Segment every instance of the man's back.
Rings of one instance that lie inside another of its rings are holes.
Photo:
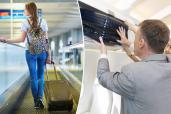
[[[113,74],[113,77],[109,80],[113,80],[110,83],[110,81],[106,83],[104,82],[108,77],[105,76],[105,72],[103,75],[99,76],[99,80],[102,85],[115,92],[121,95],[122,97],[122,101],[121,114],[171,114],[171,64],[167,57],[164,55],[158,54],[160,55],[155,55],[151,56],[145,60],[141,61],[141,62],[130,64],[126,66],[123,68],[121,73],[119,74]],[[104,66],[105,64],[105,60],[104,59],[103,64]],[[102,64],[100,61],[99,62],[99,64]]]

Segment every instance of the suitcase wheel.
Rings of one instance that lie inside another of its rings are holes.
[[[73,108],[71,107],[69,107],[68,112],[71,112]]]
[[[69,105],[68,108],[68,112],[71,112],[73,108],[73,104],[71,105]]]

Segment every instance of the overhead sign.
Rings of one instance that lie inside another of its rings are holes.
[[[26,17],[24,14],[24,10],[16,10],[4,9],[0,9],[0,19],[12,19],[10,18],[17,19],[25,19]],[[40,9],[38,9],[38,15],[41,16],[42,16],[42,10]]]

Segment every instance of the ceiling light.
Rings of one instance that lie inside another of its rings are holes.
[[[151,19],[162,19],[166,17],[171,14],[171,5],[169,6],[168,6],[163,9],[156,14],[151,17]]]
[[[116,2],[113,3],[116,8],[121,10],[125,10],[130,8],[136,0],[118,0],[118,2],[114,3]]]

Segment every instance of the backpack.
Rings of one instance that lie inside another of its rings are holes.
[[[32,37],[31,41],[29,41],[28,36],[27,34],[27,41],[29,45],[29,52],[32,54],[41,54],[43,52],[47,52],[49,48],[48,41],[48,39],[46,39],[46,35],[45,33],[40,26],[41,24],[42,19],[40,19],[40,21],[38,25],[38,27],[36,27],[36,28],[31,25],[28,19],[27,18],[28,24],[29,22],[30,27],[27,31],[28,34],[29,32],[31,39]]]

